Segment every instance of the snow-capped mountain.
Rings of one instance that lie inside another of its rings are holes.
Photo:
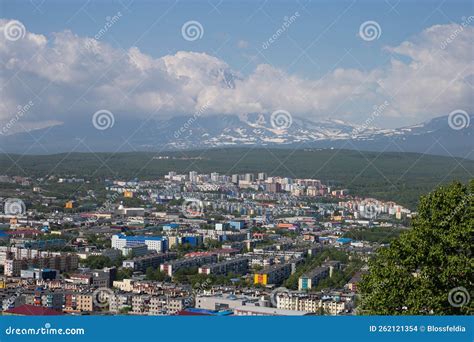
[[[282,145],[302,143],[309,143],[324,140],[342,140],[365,137],[376,133],[377,129],[361,127],[338,120],[327,120],[316,122],[308,120],[290,117],[282,113],[280,118],[262,114],[249,114],[241,116],[220,116],[200,118],[192,125],[186,125],[186,120],[182,125],[183,129],[175,131],[174,139],[170,139],[169,144],[178,148],[188,148],[197,144],[205,146],[219,147],[225,145]]]
[[[460,129],[450,124],[447,116],[437,118],[421,124],[395,129],[382,129],[353,124],[338,120],[329,119],[317,122],[288,116],[284,111],[275,115],[263,114],[199,116],[179,116],[164,120],[132,121],[124,121],[117,117],[113,126],[104,130],[95,129],[91,122],[86,122],[60,125],[40,130],[0,137],[1,148],[6,152],[16,153],[43,154],[73,151],[77,152],[106,151],[110,152],[139,151],[161,151],[165,150],[252,146],[300,148],[337,148],[382,151],[415,152],[453,156],[474,159],[473,146],[473,129],[470,120],[474,122],[472,116]]]

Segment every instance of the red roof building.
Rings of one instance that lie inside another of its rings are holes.
[[[11,315],[32,316],[47,316],[64,315],[64,313],[55,310],[40,306],[37,306],[25,304],[18,307],[11,309],[9,309],[3,312],[4,315]]]
[[[190,252],[186,254],[185,253],[185,258],[190,258],[202,256],[207,256],[215,254],[216,253],[208,252],[197,251],[195,252]]]

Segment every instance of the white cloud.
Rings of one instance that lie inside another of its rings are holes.
[[[26,127],[33,127],[35,122],[39,125],[49,122],[65,121],[80,116],[89,119],[94,112],[103,108],[135,117],[164,116],[191,114],[206,105],[206,114],[244,114],[250,112],[270,112],[281,109],[316,120],[330,116],[356,122],[363,122],[374,106],[388,100],[391,109],[381,115],[399,119],[402,124],[413,123],[448,113],[458,107],[472,113],[472,88],[465,80],[473,77],[472,52],[474,27],[454,25],[438,25],[428,28],[412,39],[385,50],[393,55],[390,65],[369,71],[350,69],[336,69],[321,79],[311,80],[292,75],[266,64],[258,65],[253,72],[245,76],[241,75],[220,59],[204,53],[182,51],[158,58],[144,54],[135,46],[123,52],[93,38],[80,37],[69,31],[55,33],[51,39],[27,31],[23,39],[10,41],[0,34],[0,59],[5,62],[0,67],[0,81],[2,85],[0,108],[0,123],[9,120],[20,105],[34,99],[35,107],[23,118]],[[0,31],[8,21],[0,20]]]
[[[390,47],[386,50],[410,59],[409,63],[404,63],[397,59],[393,59],[390,67],[386,70],[383,82],[384,91],[395,99],[398,111],[398,115],[409,119],[418,117],[425,118],[446,114],[457,108],[461,108],[472,112],[473,107],[472,94],[472,88],[466,81],[474,72],[472,43],[474,38],[474,27],[468,26],[463,28],[459,25],[454,24],[450,25],[436,25],[425,30],[412,41],[406,41],[396,47]],[[446,40],[461,28],[460,32],[450,43],[446,44]]]

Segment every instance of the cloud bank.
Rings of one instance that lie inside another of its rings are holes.
[[[41,127],[74,119],[90,119],[97,110],[104,109],[134,118],[165,117],[176,115],[191,115],[205,106],[205,115],[222,114],[270,113],[283,108],[293,114],[316,120],[330,117],[358,123],[365,121],[373,107],[388,101],[389,105],[380,119],[400,121],[400,125],[419,122],[460,109],[473,113],[472,93],[474,84],[473,50],[474,32],[473,26],[453,24],[432,26],[397,46],[387,46],[384,51],[391,54],[391,61],[387,65],[371,70],[364,70],[337,68],[320,79],[306,79],[267,64],[259,64],[249,75],[243,75],[229,66],[225,61],[205,53],[183,51],[157,58],[143,53],[136,47],[121,50],[90,37],[81,37],[69,31],[54,33],[50,37],[25,31],[19,39],[13,40],[5,34],[7,25],[13,20],[3,18],[0,22],[0,80],[1,86],[0,123],[7,122],[17,115],[19,109],[32,101],[34,105],[21,119],[24,127]]]

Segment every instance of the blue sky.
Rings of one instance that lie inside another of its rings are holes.
[[[474,107],[472,96],[474,73],[472,44],[474,40],[474,14],[472,1],[262,1],[62,1],[33,0],[29,1],[2,1],[0,28],[4,33],[13,21],[18,21],[24,32],[17,40],[1,36],[0,58],[5,61],[0,67],[0,80],[4,85],[4,100],[0,105],[0,123],[8,121],[19,107],[34,99],[36,105],[24,119],[24,127],[42,127],[87,115],[103,109],[136,117],[147,116],[154,112],[158,116],[189,115],[205,107],[207,114],[240,114],[281,110],[315,120],[333,118],[361,124],[371,117],[371,124],[381,127],[395,127],[422,122],[458,110],[471,112]],[[197,21],[203,28],[201,39],[184,39],[182,28],[188,21]],[[364,39],[359,30],[368,22],[375,22],[377,36],[373,39]],[[98,35],[111,18],[120,12],[120,17],[102,34]],[[374,108],[388,101],[383,114],[372,115]],[[293,18],[284,31],[280,30],[288,18]]]
[[[249,56],[256,56],[258,62],[267,62],[291,72],[311,76],[321,76],[336,66],[354,68],[369,68],[386,63],[390,56],[380,49],[386,45],[394,46],[432,25],[458,22],[473,12],[472,1],[381,1],[218,1],[99,1],[91,2],[70,0],[66,1],[19,0],[3,2],[2,17],[17,19],[23,22],[29,31],[46,35],[67,29],[79,35],[93,37],[105,22],[107,16],[112,16],[120,11],[123,17],[102,40],[125,49],[136,45],[145,53],[157,57],[181,50],[199,51],[218,56],[235,68],[248,73],[255,63],[248,64]],[[269,49],[263,52],[265,59],[255,51],[282,25],[285,16],[290,16],[296,12],[300,14],[297,22]],[[356,38],[361,23],[368,20],[375,20],[381,25],[382,33],[380,39],[369,43]],[[198,20],[204,27],[203,38],[192,43],[181,38],[181,25],[190,20]],[[240,40],[248,41],[248,49],[238,49],[237,45]],[[314,41],[313,45],[303,52]]]

